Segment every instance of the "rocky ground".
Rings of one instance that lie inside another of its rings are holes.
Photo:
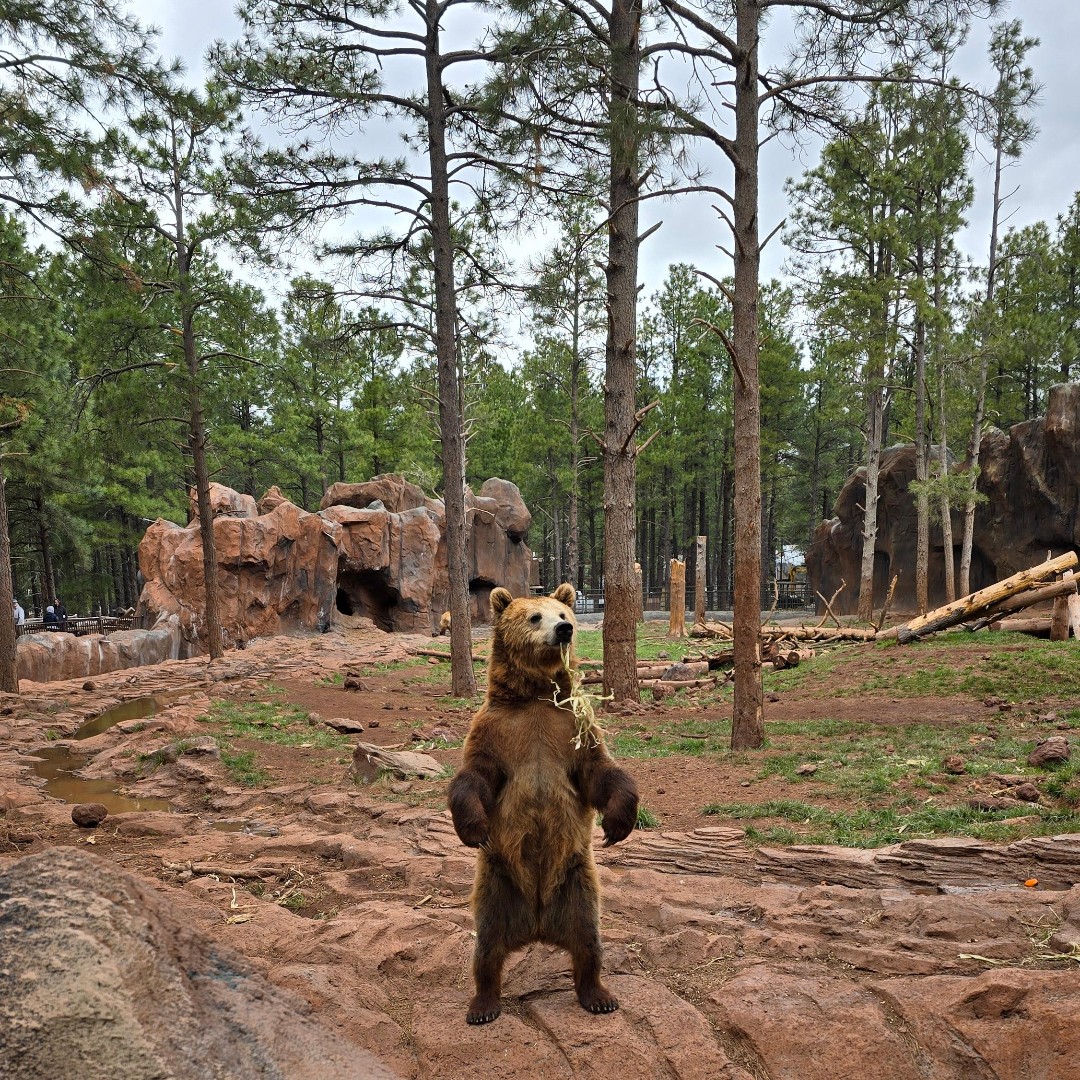
[[[564,953],[537,945],[511,960],[501,1019],[478,1029],[463,1022],[470,987],[472,853],[458,842],[444,808],[445,780],[353,782],[351,741],[424,751],[452,770],[472,707],[448,697],[447,665],[401,666],[427,639],[356,627],[319,636],[258,641],[218,662],[182,661],[66,683],[25,685],[20,698],[0,697],[0,1024],[0,1074],[58,1080],[67,1073],[28,1049],[37,1038],[78,1029],[102,1046],[147,1044],[146,1062],[171,1061],[188,1045],[186,1070],[143,1063],[81,1076],[370,1076],[379,1068],[342,1050],[366,1050],[401,1078],[628,1077],[727,1080],[1080,1078],[1074,1023],[1080,969],[1080,839],[1036,838],[998,847],[969,840],[917,842],[884,852],[750,848],[740,822],[701,815],[707,802],[790,798],[784,776],[764,777],[755,756],[671,756],[627,761],[661,827],[597,853],[605,896],[606,968],[622,1009],[596,1017],[576,1006]],[[47,797],[34,754],[61,752],[81,725],[107,708],[155,695],[153,716],[133,716],[77,745],[89,762],[82,775],[169,809],[115,811],[94,829],[73,824],[70,804]],[[768,719],[858,716],[875,725],[904,725],[913,719],[910,699],[837,697],[826,681],[768,703]],[[315,716],[291,746],[233,732],[218,750],[229,709],[254,702],[273,704],[267,725],[291,705]],[[702,708],[692,702],[644,704],[606,714],[604,727],[649,735]],[[985,704],[960,696],[919,700],[919,720],[943,724],[986,712]],[[215,1009],[246,1050],[224,1057],[218,1031],[185,1041]],[[88,958],[110,977],[68,979]],[[799,795],[824,805],[841,801],[822,786]],[[239,993],[244,1005],[205,995],[210,985]],[[51,1023],[35,1020],[27,1000],[46,1009]],[[340,737],[324,721],[355,730]]]

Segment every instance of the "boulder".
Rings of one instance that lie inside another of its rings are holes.
[[[166,1076],[188,1080],[220,1075],[245,1080],[275,1076],[304,1080],[393,1080],[393,1074],[367,1052],[311,1019],[306,1003],[270,985],[246,959],[211,941],[171,912],[163,897],[141,881],[103,860],[68,847],[8,862],[0,872],[0,956],[0,1076],[70,1080],[106,1076],[114,1080],[148,1080]]]
[[[1007,433],[994,428],[983,437],[977,486],[985,500],[976,509],[970,580],[972,592],[1064,552],[1080,548],[1080,384],[1072,383],[1050,387],[1046,415],[1011,427]],[[874,606],[883,605],[892,577],[900,575],[892,607],[897,611],[916,607],[915,584],[916,544],[916,509],[909,485],[915,477],[915,450],[910,444],[884,450],[879,477],[878,532],[875,544]],[[830,598],[843,581],[848,584],[833,605],[838,614],[852,614],[858,608],[866,469],[860,469],[845,483],[833,507],[833,518],[818,525],[807,559],[809,588]],[[944,605],[945,553],[940,523],[930,523],[929,606]],[[955,565],[959,563],[963,512],[961,507],[952,514]],[[954,472],[964,472],[970,467],[966,462],[951,465]]]

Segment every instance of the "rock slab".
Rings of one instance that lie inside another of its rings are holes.
[[[0,876],[0,1076],[29,1080],[162,1080],[198,1080],[226,1075],[233,1080],[393,1080],[394,1074],[367,1053],[306,1017],[307,1005],[272,987],[241,957],[215,945],[174,918],[160,895],[137,879],[101,860],[72,848],[58,848],[4,865]]]

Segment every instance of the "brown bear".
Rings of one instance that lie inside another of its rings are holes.
[[[443,636],[449,633],[451,629],[451,611],[444,611],[440,618],[438,636]]]
[[[572,611],[576,590],[564,583],[549,597],[513,598],[504,587],[491,591],[493,628],[486,699],[473,719],[464,746],[464,761],[449,788],[449,805],[457,834],[465,845],[479,848],[472,900],[476,937],[473,965],[475,992],[465,1019],[475,1025],[498,1018],[504,961],[512,951],[537,940],[562,947],[571,953],[575,990],[581,1006],[595,1014],[615,1011],[619,1002],[600,981],[602,951],[599,932],[599,885],[592,852],[595,812],[600,811],[606,847],[627,837],[637,823],[638,795],[633,778],[614,764],[595,725],[582,733],[575,713],[565,701],[572,689],[562,656],[572,645],[576,622]]]

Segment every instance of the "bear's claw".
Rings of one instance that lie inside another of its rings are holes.
[[[501,1014],[501,1007],[498,1002],[492,1002],[484,1000],[474,1000],[468,1009],[466,1020],[469,1025],[480,1025],[496,1020]]]

